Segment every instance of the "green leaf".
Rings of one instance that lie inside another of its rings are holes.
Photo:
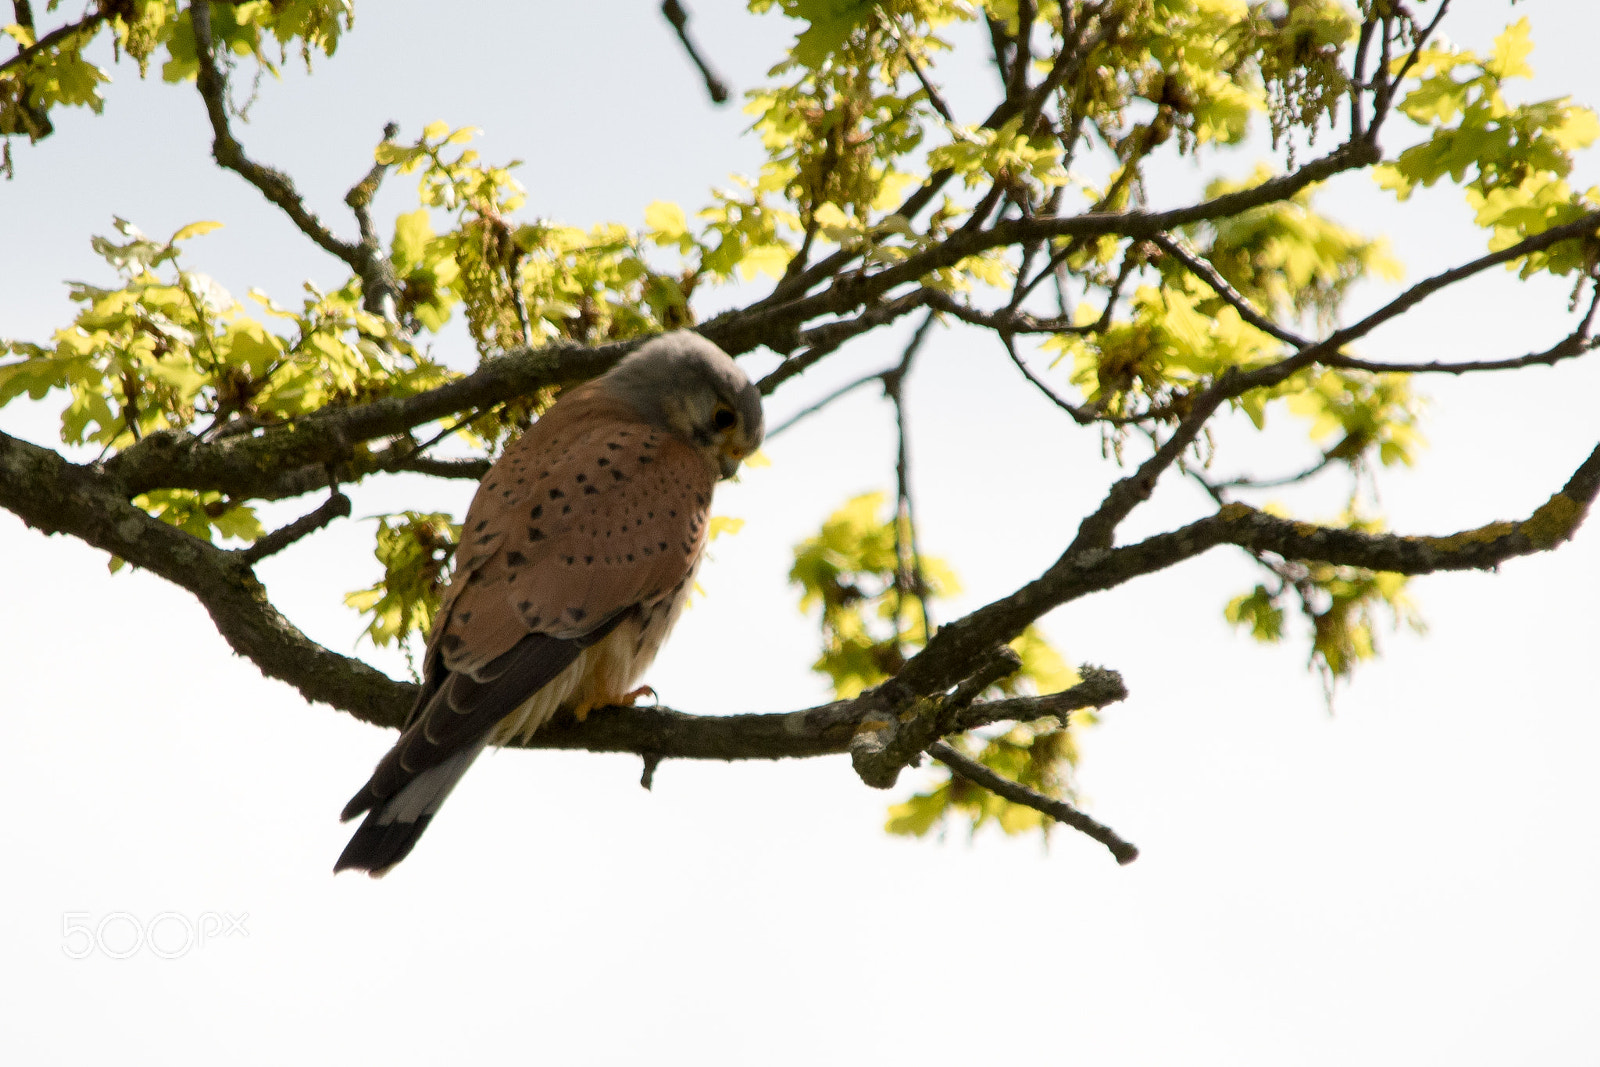
[[[1495,39],[1491,58],[1485,65],[1485,69],[1496,78],[1531,77],[1534,69],[1525,62],[1535,47],[1530,39],[1531,29],[1528,18],[1523,17],[1509,27]]]
[[[215,221],[200,221],[186,225],[173,234],[169,243],[175,243],[208,233],[223,227],[223,223]]]

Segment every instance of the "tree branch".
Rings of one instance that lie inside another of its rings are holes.
[[[398,283],[388,261],[374,241],[355,244],[336,238],[305,205],[290,178],[281,172],[250,160],[232,133],[227,112],[225,80],[215,61],[208,0],[192,0],[188,8],[194,35],[197,61],[197,86],[204,101],[213,132],[213,155],[220,167],[235,171],[287,214],[296,227],[320,247],[345,263],[361,278],[367,298],[380,306],[398,293]],[[359,183],[350,195],[358,197]],[[365,207],[364,202],[358,210],[358,220]]]
[[[894,623],[898,647],[904,604],[907,597],[914,597],[920,609],[924,639],[933,632],[918,542],[916,516],[910,476],[910,458],[904,386],[913,361],[934,323],[935,316],[931,311],[923,320],[907,345],[898,366],[881,377],[885,395],[893,405],[897,430],[896,475],[897,490],[894,539],[896,562],[894,577]]]
[[[1091,708],[1099,709],[1126,699],[1128,692],[1118,672],[1085,664],[1079,666],[1080,682],[1056,694],[1017,697],[985,702],[972,702],[965,706],[951,723],[951,732],[964,732],[1001,721],[1027,722],[1045,718],[1054,718],[1065,727],[1072,712]],[[961,686],[951,698],[952,704],[961,702]],[[1021,665],[1013,652],[1014,664]]]
[[[1067,553],[1037,580],[943,628],[892,682],[852,700],[783,715],[692,716],[666,709],[612,709],[536,733],[531,746],[654,754],[658,758],[788,758],[851,751],[861,731],[877,733],[909,709],[938,716],[952,686],[989,669],[996,648],[1055,606],[1173,565],[1224,543],[1306,559],[1412,574],[1491,567],[1515,556],[1551,549],[1572,535],[1600,489],[1600,453],[1598,446],[1563,489],[1524,521],[1495,524],[1442,537],[1404,537],[1318,527],[1231,504],[1207,518],[1127,547]],[[313,643],[276,612],[244,560],[157,520],[128,504],[118,483],[92,466],[73,465],[50,451],[0,433],[0,504],[45,532],[64,532],[149,570],[191,592],[207,607],[225,640],[269,676],[285,680],[307,696],[379,725],[399,726],[410,705],[415,688]],[[970,705],[949,726],[962,730],[1004,718],[1032,718],[1121,698],[1121,681],[1106,671],[1053,698],[1022,698]]]
[[[262,537],[246,549],[239,550],[238,556],[242,562],[252,565],[269,556],[273,555],[326,526],[336,519],[349,516],[351,512],[350,499],[336,489],[321,506],[304,516]]]
[[[252,436],[227,437],[210,443],[181,432],[155,433],[106,461],[106,471],[126,486],[130,495],[156,488],[218,489],[234,495],[281,497],[279,471],[352,462],[361,443],[376,438],[400,435],[418,426],[474,408],[483,408],[545,388],[570,386],[600,375],[641,343],[643,338],[588,348],[556,346],[519,350],[489,361],[473,373],[423,393],[344,407],[325,408],[293,423]],[[312,491],[326,484],[325,480],[307,484],[300,492]]]
[[[444,459],[412,454],[407,455],[394,461],[381,463],[382,469],[390,471],[403,471],[444,478],[481,481],[493,465],[487,459]]]
[[[914,52],[901,34],[898,23],[892,16],[888,21],[914,75],[922,87],[930,104],[944,120],[955,125],[954,115],[935,85],[931,82]]]
[[[968,758],[943,741],[929,747],[929,754],[947,766],[955,774],[1007,800],[1034,809],[1104,845],[1122,866],[1133,862],[1139,855],[1138,849],[1110,829],[1064,801],[1043,795],[997,773],[975,760]]]
[[[850,382],[834,390],[822,398],[791,416],[765,434],[765,440],[770,441],[804,419],[820,411],[845,395],[864,385],[874,381],[881,381],[893,368],[871,373]]]
[[[1340,355],[1322,360],[1323,365],[1335,368],[1383,373],[1444,373],[1458,375],[1477,372],[1506,370],[1538,365],[1552,366],[1565,360],[1582,356],[1595,349],[1600,342],[1589,335],[1600,302],[1600,283],[1597,283],[1588,311],[1577,327],[1567,336],[1547,350],[1511,359],[1449,363],[1436,361],[1421,363],[1384,363]]]
[[[1371,534],[1272,516],[1237,502],[1179,529],[1121,548],[1090,547],[1066,552],[1040,578],[946,626],[901,671],[893,683],[903,704],[950,689],[982,663],[996,644],[1009,641],[1050,610],[1093,593],[1108,590],[1140,576],[1163,570],[1221,545],[1235,545],[1254,551],[1271,551],[1289,559],[1325,562],[1412,575],[1448,570],[1488,569],[1515,557],[1553,549],[1574,534],[1600,490],[1600,449],[1598,445],[1560,491],[1523,521],[1497,523],[1442,536]],[[878,767],[872,784],[895,777],[886,767]]]
[[[365,719],[399,719],[411,702],[405,688],[363,662],[333,652],[310,640],[276,611],[246,560],[152,517],[129,503],[120,486],[96,467],[71,464],[53,452],[0,432],[0,505],[45,533],[65,533],[143,568],[192,593],[209,612],[220,634],[237,653],[249,659],[266,675],[290,683],[308,699],[328,703]]]
[[[694,759],[735,760],[804,758],[847,753],[851,740],[875,711],[871,703],[860,697],[793,712],[725,715],[697,715],[659,706],[599,708],[580,722],[565,712],[525,741],[515,741],[509,747],[625,753],[664,759]],[[954,728],[962,731],[1004,721],[1026,721],[1046,717],[1059,717],[1075,710],[1104,706],[1126,698],[1126,691],[1117,672],[1085,669],[1083,682],[1053,696],[1013,698],[972,705]],[[399,728],[401,717],[375,724]]]
[[[1008,334],[1023,333],[1075,334],[1080,335],[1092,333],[1101,327],[1098,323],[1085,326],[1075,324],[1070,317],[1040,318],[1012,306],[993,312],[987,312],[962,304],[949,294],[936,290],[928,290],[925,302],[927,306],[966,323]]]
[[[1485,270],[1552,247],[1562,242],[1595,234],[1600,228],[1600,211],[1593,211],[1568,223],[1552,228],[1452,269],[1442,272],[1412,286],[1388,303],[1353,325],[1335,332],[1308,351],[1316,351],[1316,362],[1324,362],[1346,344],[1369,333],[1378,326],[1402,314],[1432,294]]]
[[[1067,414],[1079,425],[1088,425],[1096,421],[1097,417],[1096,413],[1088,408],[1074,404],[1059,395],[1052,389],[1028,367],[1017,350],[1013,335],[1008,332],[1001,332],[1000,338],[1012,362],[1034,388],[1053,404]]]
[[[706,322],[700,331],[734,355],[764,344],[784,352],[785,341],[801,323],[822,315],[841,315],[880,298],[898,286],[913,283],[931,273],[989,249],[1062,237],[1120,236],[1135,239],[1153,238],[1172,228],[1230,215],[1291,197],[1308,186],[1346,170],[1373,164],[1382,156],[1369,141],[1351,142],[1287,175],[1189,206],[1162,211],[1094,212],[1064,217],[1027,217],[1000,221],[985,229],[956,232],[936,245],[873,273],[854,273],[838,279],[819,293],[778,302],[778,293],[743,310],[726,312]],[[803,273],[808,278],[821,264]],[[782,291],[794,292],[800,286],[789,286]]]
[[[1258,310],[1208,263],[1184,247],[1179,241],[1168,235],[1158,235],[1151,238],[1151,242],[1180,262],[1238,312],[1243,320],[1265,333],[1297,348],[1308,347],[1313,342],[1275,324]]]
[[[327,465],[349,464],[338,472],[342,480],[352,480],[378,469],[360,443],[377,438],[400,435],[418,426],[475,407],[482,408],[547,387],[567,387],[601,374],[642,341],[636,339],[588,348],[564,346],[517,350],[488,362],[473,373],[424,393],[320,411],[283,427],[211,441],[180,432],[155,433],[108,460],[105,467],[132,495],[158,488],[221,490],[231,495],[277,499],[320,489]],[[1406,369],[1360,363],[1338,350],[1450,284],[1495,266],[1593,232],[1600,223],[1599,211],[1420,282],[1371,315],[1286,359],[1248,372],[1230,372],[1231,382],[1220,380],[1201,399],[1210,408],[1250,389],[1274,385],[1315,362],[1359,369]],[[935,291],[923,289],[872,307],[855,318],[816,327],[802,335],[813,347],[780,365],[759,384],[765,394],[826,356],[847,340],[921,307],[943,302]],[[747,350],[782,328],[764,319],[754,326],[736,313],[712,320],[700,332],[734,354]],[[1553,356],[1528,357],[1529,364],[1577,354],[1562,348]],[[847,300],[853,306],[863,301],[853,296]],[[819,314],[832,309],[813,306]]]
[[[931,291],[920,289],[900,298],[871,306],[854,318],[825,323],[799,334],[798,338],[807,348],[798,355],[786,360],[756,384],[762,395],[770,395],[778,386],[802,373],[855,337],[887,324],[927,305]]]
[[[100,23],[111,17],[110,12],[99,12],[85,16],[76,22],[64,25],[37,39],[34,44],[21,49],[12,57],[0,64],[0,76],[3,76],[14,68],[24,66],[35,57],[60,44],[70,37],[86,31],[97,30]]]
[[[708,94],[714,103],[720,105],[726,103],[730,95],[727,85],[709,66],[702,57],[687,31],[689,15],[678,0],[665,0],[660,7],[664,16],[674,28],[684,49],[704,80]]]
[[[352,265],[363,282],[363,303],[365,310],[393,322],[397,320],[402,289],[391,262],[382,252],[381,240],[371,218],[370,205],[390,167],[387,163],[375,162],[367,174],[346,193],[345,202],[355,215],[361,236],[360,251],[360,265]],[[391,121],[383,128],[383,139],[387,143],[399,134],[399,126]]]
[[[1600,212],[1596,212],[1420,282],[1354,325],[1338,331],[1288,358],[1247,373],[1232,367],[1193,400],[1187,413],[1166,443],[1132,475],[1115,483],[1100,507],[1084,520],[1067,554],[1110,545],[1117,525],[1139,504],[1148,499],[1159,476],[1179,458],[1221,403],[1253,389],[1275,385],[1307,366],[1343,358],[1340,349],[1444,287],[1496,265],[1592,232],[1600,223]]]

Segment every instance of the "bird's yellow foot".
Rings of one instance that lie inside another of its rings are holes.
[[[648,694],[654,702],[658,702],[657,694],[651,686],[643,685],[613,700],[602,700],[576,705],[573,709],[574,716],[579,723],[584,722],[590,712],[598,708],[614,706],[629,707],[634,706],[640,698]]]

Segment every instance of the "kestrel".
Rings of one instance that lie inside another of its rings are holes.
[[[758,390],[717,345],[681,330],[651,340],[599,378],[567,392],[496,462],[478,489],[463,524],[453,575],[427,640],[422,686],[401,736],[343,811],[342,821],[368,813],[335,865],[381,876],[407,856],[444,800],[484,747],[531,735],[560,708],[582,716],[595,707],[631,702],[636,682],[652,661],[682,611],[706,542],[712,493],[763,440],[764,426]]]

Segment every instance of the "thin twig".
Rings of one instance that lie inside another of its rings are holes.
[[[644,753],[642,757],[643,764],[640,782],[641,787],[648,791],[652,790],[654,774],[662,761],[662,757],[658,754],[652,753]]]
[[[523,345],[530,348],[535,344],[531,320],[523,290],[523,280],[522,263],[527,254],[518,248],[512,257],[508,271],[513,307],[518,320]]]
[[[661,6],[662,13],[672,25],[689,57],[702,75],[709,95],[714,103],[720,105],[726,103],[730,95],[727,85],[706,63],[687,31],[688,13],[678,0],[664,0]]]
[[[348,517],[351,513],[351,503],[349,498],[335,488],[324,503],[308,514],[262,537],[248,547],[237,551],[237,558],[247,564],[252,565],[267,557],[277,553],[329,524],[337,518]]]
[[[1249,300],[1232,287],[1212,265],[1171,236],[1163,234],[1150,238],[1151,242],[1178,261],[1193,274],[1203,281],[1238,312],[1242,319],[1259,330],[1297,348],[1307,347],[1311,341],[1277,325],[1254,307]]]
[[[935,313],[930,311],[911,338],[897,367],[882,376],[884,392],[894,406],[897,430],[895,543],[896,563],[894,578],[895,599],[894,618],[897,642],[899,637],[904,598],[908,591],[919,603],[923,624],[923,642],[929,641],[933,632],[917,541],[915,513],[910,485],[910,463],[903,386],[913,361],[935,321]]]
[[[791,416],[776,427],[766,432],[765,439],[769,442],[805,418],[820,411],[843,396],[866,384],[880,380],[894,368],[870,373],[834,390],[819,400]]]
[[[970,707],[986,689],[1014,673],[1022,667],[1021,656],[1007,644],[996,645],[990,659],[974,674],[963,680],[957,686],[944,703],[943,712],[948,715],[957,715]],[[953,728],[962,731],[973,728],[967,725]]]
[[[404,458],[391,462],[387,461],[381,462],[381,468],[386,471],[397,472],[401,471],[424,474],[434,477],[481,481],[492,466],[487,459],[466,459],[452,460],[407,454]]]
[[[1374,74],[1379,83],[1374,94],[1372,123],[1364,134],[1368,140],[1374,139],[1380,126],[1386,118],[1398,87],[1419,59],[1420,54],[1448,11],[1451,0],[1441,0],[1440,6],[1433,20],[1414,41],[1412,49],[1399,70],[1392,78],[1387,73],[1390,67],[1390,44],[1388,30],[1389,17],[1383,18],[1381,60]]]
[[[1315,361],[1329,363],[1334,360],[1348,358],[1334,355],[1342,346],[1369,333],[1379,325],[1403,313],[1430,295],[1466,278],[1495,266],[1547,249],[1563,241],[1591,235],[1600,229],[1600,211],[1594,211],[1570,222],[1525,239],[1513,245],[1433,276],[1409,288],[1387,304],[1367,316],[1352,326],[1336,331],[1313,348],[1319,350]]]
[[[1064,801],[1043,795],[997,773],[980,763],[962,754],[941,740],[928,748],[928,753],[948,767],[952,772],[1005,799],[1036,810],[1084,834],[1105,846],[1114,856],[1119,865],[1127,865],[1139,857],[1138,849],[1115,832]]]
[[[1600,301],[1600,283],[1583,319],[1573,332],[1547,350],[1510,359],[1451,363],[1435,361],[1424,363],[1386,363],[1339,355],[1323,360],[1324,365],[1340,369],[1367,371],[1377,373],[1444,373],[1458,375],[1475,372],[1517,369],[1537,365],[1551,365],[1586,354],[1600,345],[1600,341],[1591,337],[1590,332]]]
[[[1369,19],[1363,22],[1352,62],[1350,84],[1351,118],[1350,126],[1352,139],[1361,138],[1365,133],[1365,127],[1363,111],[1363,93],[1366,89],[1366,59],[1371,40],[1375,22]]]
[[[909,45],[902,38],[901,45],[908,62],[914,74],[922,86],[930,103],[941,117],[952,124],[956,123],[953,113],[937,89],[926,74]],[[898,27],[892,18],[889,23],[895,28],[897,37],[899,37]]]
[[[84,31],[97,28],[98,24],[110,17],[110,12],[100,12],[86,16],[75,23],[71,23],[57,28],[36,41],[33,45],[20,49],[17,54],[0,64],[0,75],[4,75],[14,67],[25,65],[36,56],[59,44],[67,38]]]
[[[1056,393],[1026,365],[1016,348],[1014,335],[1009,332],[1001,332],[1000,337],[1009,356],[1014,364],[1035,389],[1081,425],[1088,425],[1098,420],[1099,414],[1090,409],[1072,403]]]
[[[396,457],[393,461],[397,466],[404,465],[418,458],[441,441],[455,433],[487,413],[487,409],[472,409],[452,422],[449,426],[441,430],[425,442]]]
[[[1016,270],[1012,296],[1007,306],[1012,309],[1018,308],[1038,281],[1037,276],[1034,281],[1025,287],[1023,283],[1040,251],[1045,247],[1045,242],[1036,241],[1023,243],[1021,258]],[[1057,186],[1050,193],[1042,205],[1042,215],[1053,216],[1058,213],[1065,186]]]
[[[335,236],[306,206],[289,176],[251,160],[231,132],[226,101],[226,82],[216,63],[211,27],[209,2],[194,0],[187,6],[194,34],[197,65],[196,84],[204,101],[213,132],[213,155],[219,165],[236,172],[282,210],[299,229],[316,244],[348,265],[361,279],[368,294],[384,294],[397,290],[390,264],[379,248],[345,241]]]
[[[1087,326],[1076,324],[1068,317],[1038,318],[1029,313],[1010,306],[999,311],[987,312],[962,304],[949,294],[936,290],[929,290],[924,301],[928,306],[969,324],[1007,333],[1090,334],[1100,328],[1098,324]]]
[[[854,318],[826,323],[801,332],[796,337],[807,348],[798,355],[787,359],[757,383],[761,395],[770,395],[779,385],[803,372],[853,338],[927,305],[930,301],[930,290],[920,289],[896,299],[871,305]]]
[[[1027,78],[1028,69],[1032,63],[1031,40],[1034,20],[1037,12],[1034,0],[1018,0],[1017,7],[1018,32],[1012,40],[1011,65],[1007,78],[1006,93],[1008,98],[1018,97],[1028,91]]]
[[[356,269],[363,279],[363,307],[369,312],[392,321],[397,321],[401,295],[399,281],[386,257],[382,256],[381,239],[371,218],[370,205],[390,167],[389,163],[375,162],[369,172],[346,193],[345,202],[351,209],[357,221],[368,270]],[[399,134],[399,125],[391,121],[383,127],[383,138],[386,143]],[[383,269],[370,269],[381,259]]]
[[[1194,398],[1190,411],[1178,424],[1166,442],[1130,476],[1120,479],[1111,487],[1099,508],[1080,523],[1078,532],[1064,555],[1073,556],[1091,549],[1110,547],[1117,527],[1135,507],[1149,498],[1159,477],[1182,455],[1223,401],[1242,392],[1239,383],[1241,374],[1231,367],[1209,387]]]
[[[1001,721],[1027,722],[1045,718],[1055,718],[1063,727],[1068,724],[1072,712],[1091,708],[1099,709],[1126,699],[1129,693],[1120,674],[1116,671],[1083,663],[1078,669],[1081,680],[1068,689],[1048,695],[1011,697],[985,702],[973,702],[961,709],[947,725],[951,733],[964,732]],[[985,675],[980,674],[960,683],[948,702],[953,706],[965,690],[983,680]],[[1008,662],[1020,666],[1020,657],[1007,646],[998,646],[1011,656]],[[990,684],[1006,674],[1002,673],[997,677],[990,677]],[[1014,667],[1002,666],[999,670],[1014,670]]]
[[[1332,454],[1324,454],[1320,459],[1309,467],[1296,473],[1269,479],[1259,479],[1243,476],[1215,483],[1202,479],[1204,484],[1217,490],[1229,488],[1256,489],[1277,488],[1302,482],[1328,468],[1337,460]],[[1228,502],[1213,493],[1219,504]],[[1198,478],[1198,472],[1191,472]]]

